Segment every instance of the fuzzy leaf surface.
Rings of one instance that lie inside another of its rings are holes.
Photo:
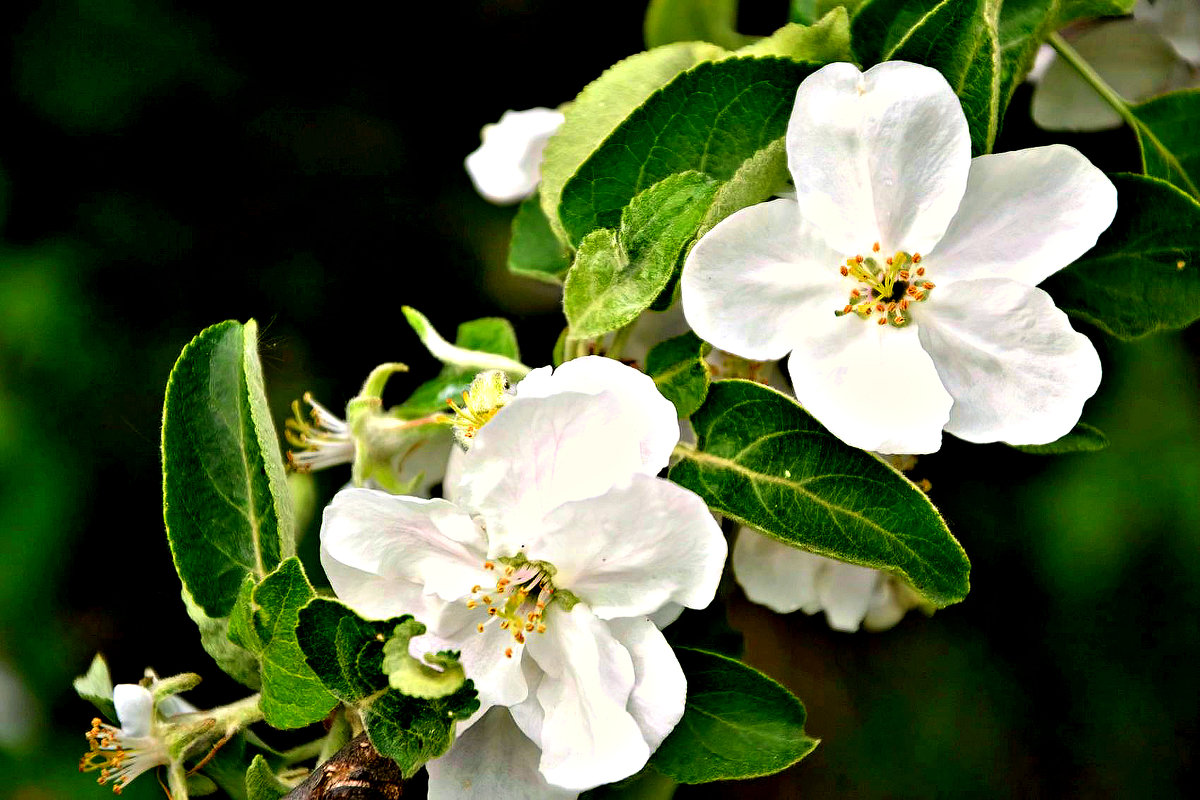
[[[653,380],[660,393],[674,404],[680,418],[688,417],[700,407],[706,397],[712,376],[704,358],[712,347],[690,331],[659,343],[650,350],[646,359],[646,372]]]
[[[1187,89],[1166,94],[1129,108],[1139,123],[1136,130],[1142,155],[1144,171],[1146,175],[1170,182],[1196,199],[1200,200],[1200,138],[1197,134],[1197,122],[1200,118],[1200,89]]]

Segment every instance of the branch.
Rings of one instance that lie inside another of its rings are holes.
[[[285,796],[282,800],[395,800],[403,796],[406,783],[396,762],[378,753],[363,733],[353,739],[319,767],[302,783]]]

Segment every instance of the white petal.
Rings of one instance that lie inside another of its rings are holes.
[[[636,682],[626,707],[637,723],[651,751],[655,750],[678,723],[684,712],[687,688],[686,678],[670,645],[652,621],[645,618],[627,618],[609,621],[609,629],[632,657]]]
[[[654,625],[661,630],[665,628],[677,620],[684,610],[684,605],[673,602],[668,602],[659,609],[649,615],[649,618]]]
[[[635,475],[628,485],[614,488],[600,497],[565,504],[549,514],[542,530],[531,538],[525,551],[530,559],[548,561],[556,567],[555,585],[569,590],[588,604],[601,619],[650,614],[671,601],[693,608],[703,608],[713,600],[728,550],[725,539],[703,500],[690,491],[660,478]]]
[[[796,202],[782,199],[747,207],[727,217],[698,241],[686,259],[681,278],[681,298],[684,314],[697,335],[721,349],[755,361],[779,359],[801,343],[812,319],[830,317],[845,304],[850,287],[844,288],[837,268],[846,258],[827,248],[813,227],[802,222]]]
[[[542,732],[541,772],[552,785],[580,791],[627,777],[644,767],[651,752],[634,717],[626,710],[635,682],[635,670],[629,653],[611,634],[606,624],[597,619],[583,603],[577,603],[569,613],[557,607],[547,617],[547,633],[530,637],[527,648],[545,674],[536,694],[545,714]]]
[[[538,770],[540,751],[519,729],[506,709],[493,708],[457,738],[450,750],[443,756],[428,762],[429,783],[428,796],[431,800],[571,800],[579,793],[550,786]]]
[[[819,607],[815,583],[817,570],[825,559],[802,550],[781,543],[747,527],[742,527],[738,532],[733,551],[732,565],[735,577],[748,598],[779,613],[789,613],[802,609],[811,614]]]
[[[1110,225],[1117,208],[1117,192],[1110,180],[1076,149],[1063,145],[1052,145],[978,157],[972,160],[966,194],[944,238],[922,263],[940,287],[951,280],[983,278],[1007,278],[1033,286],[1071,263],[1093,246],[1100,234]]]
[[[958,99],[942,75],[932,68],[896,60],[877,65],[863,73],[847,62],[827,65],[806,79],[799,87],[787,134],[788,159],[802,215],[820,231],[831,248],[842,252],[842,258],[866,252],[877,240],[887,254],[899,249],[928,253],[942,236],[959,203],[966,184],[970,153],[969,130]]]
[[[449,502],[396,496],[370,489],[347,489],[338,493],[324,512],[321,534],[323,561],[335,561],[360,572],[422,585],[426,593],[433,593],[446,600],[455,600],[470,594],[472,585],[486,583],[488,575],[483,569],[487,539],[472,518]],[[335,569],[326,571],[336,592],[343,600],[358,591],[352,574]]]
[[[787,365],[798,401],[834,435],[853,446],[882,453],[920,454],[939,450],[942,429],[950,415],[951,397],[943,387],[930,357],[922,348],[914,322],[902,328],[877,324],[875,319],[863,320],[853,315],[840,318],[827,336],[815,338],[792,352]]]
[[[498,123],[483,128],[481,146],[466,158],[465,166],[478,192],[493,203],[504,204],[516,202],[532,194],[540,180],[540,164],[546,143],[563,122],[563,116],[560,112],[545,108],[535,108],[523,111],[506,111]]]
[[[904,616],[909,606],[901,601],[894,586],[894,578],[886,577],[877,583],[868,608],[862,622],[863,627],[870,631],[884,631],[896,625]]]
[[[1005,441],[1014,444],[1045,444],[1068,433],[1080,418],[1083,404],[1098,389],[1102,368],[1096,350],[1087,338],[1072,329],[1067,317],[1044,291],[1005,279],[960,281],[936,289],[921,311],[920,336],[955,403],[945,430],[971,442]]]
[[[113,701],[123,736],[131,737],[146,737],[151,735],[153,723],[154,700],[150,691],[138,684],[117,684],[114,688]]]
[[[322,567],[337,597],[362,616],[371,619],[384,619],[408,613],[424,622],[433,620],[441,614],[447,602],[435,595],[426,593],[424,583],[401,578],[383,576],[351,567],[338,561],[322,546],[320,553]]]
[[[880,571],[825,558],[827,563],[818,573],[816,583],[818,597],[830,627],[836,630],[847,632],[857,631],[867,613],[877,585],[885,577]]]

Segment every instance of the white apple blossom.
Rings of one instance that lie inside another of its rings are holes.
[[[747,359],[772,361],[790,353],[787,365],[797,399],[834,434],[853,446],[885,453],[927,453],[940,449],[942,429],[971,442],[1048,443],[1068,433],[1101,380],[1097,351],[1036,284],[1088,251],[1116,213],[1116,191],[1110,181],[1074,148],[1056,145],[971,158],[968,127],[957,97],[937,70],[905,62],[886,62],[863,73],[849,63],[832,64],[817,71],[800,85],[787,131],[787,153],[798,196],[748,207],[726,218],[696,244],[685,263],[681,282],[684,313],[695,331],[711,344]]]
[[[429,762],[430,798],[560,798],[635,774],[682,716],[687,684],[674,654],[650,616],[674,606],[704,607],[713,599],[728,549],[706,505],[694,494],[658,477],[679,437],[674,408],[644,375],[611,359],[589,357],[530,372],[475,431],[447,489],[453,500],[425,500],[364,489],[342,490],[326,510],[321,534],[321,561],[338,597],[360,613],[377,619],[411,612],[430,629],[411,643],[413,653],[455,648],[479,693],[480,713],[459,726],[459,740],[444,757]]]
[[[180,714],[195,712],[196,708],[181,698],[174,696],[163,697],[156,703],[153,691],[139,684],[119,684],[114,687],[112,699],[120,726],[106,724],[98,718],[93,719],[91,728],[86,735],[90,749],[80,762],[80,771],[100,771],[97,782],[103,785],[111,783],[114,792],[119,794],[137,777],[148,770],[158,766],[167,766],[172,762],[167,742],[161,731],[161,721]],[[149,671],[148,675],[156,682],[156,677]]]
[[[506,111],[498,122],[484,127],[481,134],[482,145],[465,158],[465,166],[477,191],[490,202],[498,204],[511,204],[530,196],[540,182],[540,166],[543,152],[549,139],[563,123],[563,114],[555,110],[540,107],[521,111]]]

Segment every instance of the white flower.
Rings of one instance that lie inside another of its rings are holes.
[[[687,684],[672,651],[649,616],[672,604],[701,608],[713,599],[727,551],[718,527],[699,497],[658,477],[679,437],[674,410],[645,375],[608,358],[588,357],[532,372],[515,387],[515,395],[476,432],[447,493],[456,500],[423,500],[362,489],[343,490],[326,510],[322,530],[322,563],[338,596],[359,612],[377,618],[412,612],[431,632],[412,641],[413,653],[455,648],[479,693],[481,712],[459,727],[460,741],[443,757],[430,763],[430,798],[564,798],[637,772],[682,715]]]
[[[154,697],[150,690],[138,684],[118,684],[113,690],[113,699],[120,727],[104,723],[98,718],[93,719],[91,728],[86,735],[91,750],[80,761],[80,771],[101,771],[97,781],[101,786],[111,782],[115,793],[120,794],[129,783],[149,769],[170,764],[171,760],[166,743],[159,734],[159,717],[196,710],[184,701],[173,697],[165,698],[156,713]],[[173,705],[165,707],[169,700]]]
[[[1100,361],[1093,346],[1035,285],[1088,250],[1115,215],[1116,193],[1112,184],[1075,149],[1057,145],[971,158],[968,128],[957,97],[938,71],[915,64],[889,61],[863,73],[848,63],[827,65],[802,82],[786,134],[789,163],[798,196],[748,207],[726,218],[693,247],[682,273],[683,312],[697,334],[717,347],[751,360],[773,360],[791,353],[787,365],[798,400],[833,433],[853,446],[885,453],[927,453],[940,448],[942,428],[970,442],[1049,443],[1070,431],[1100,380]]]
[[[540,166],[543,152],[549,139],[563,123],[564,117],[559,111],[540,107],[522,111],[506,111],[498,123],[485,126],[481,134],[482,145],[465,159],[465,166],[477,191],[488,200],[497,204],[511,204],[532,195],[540,181]]]

